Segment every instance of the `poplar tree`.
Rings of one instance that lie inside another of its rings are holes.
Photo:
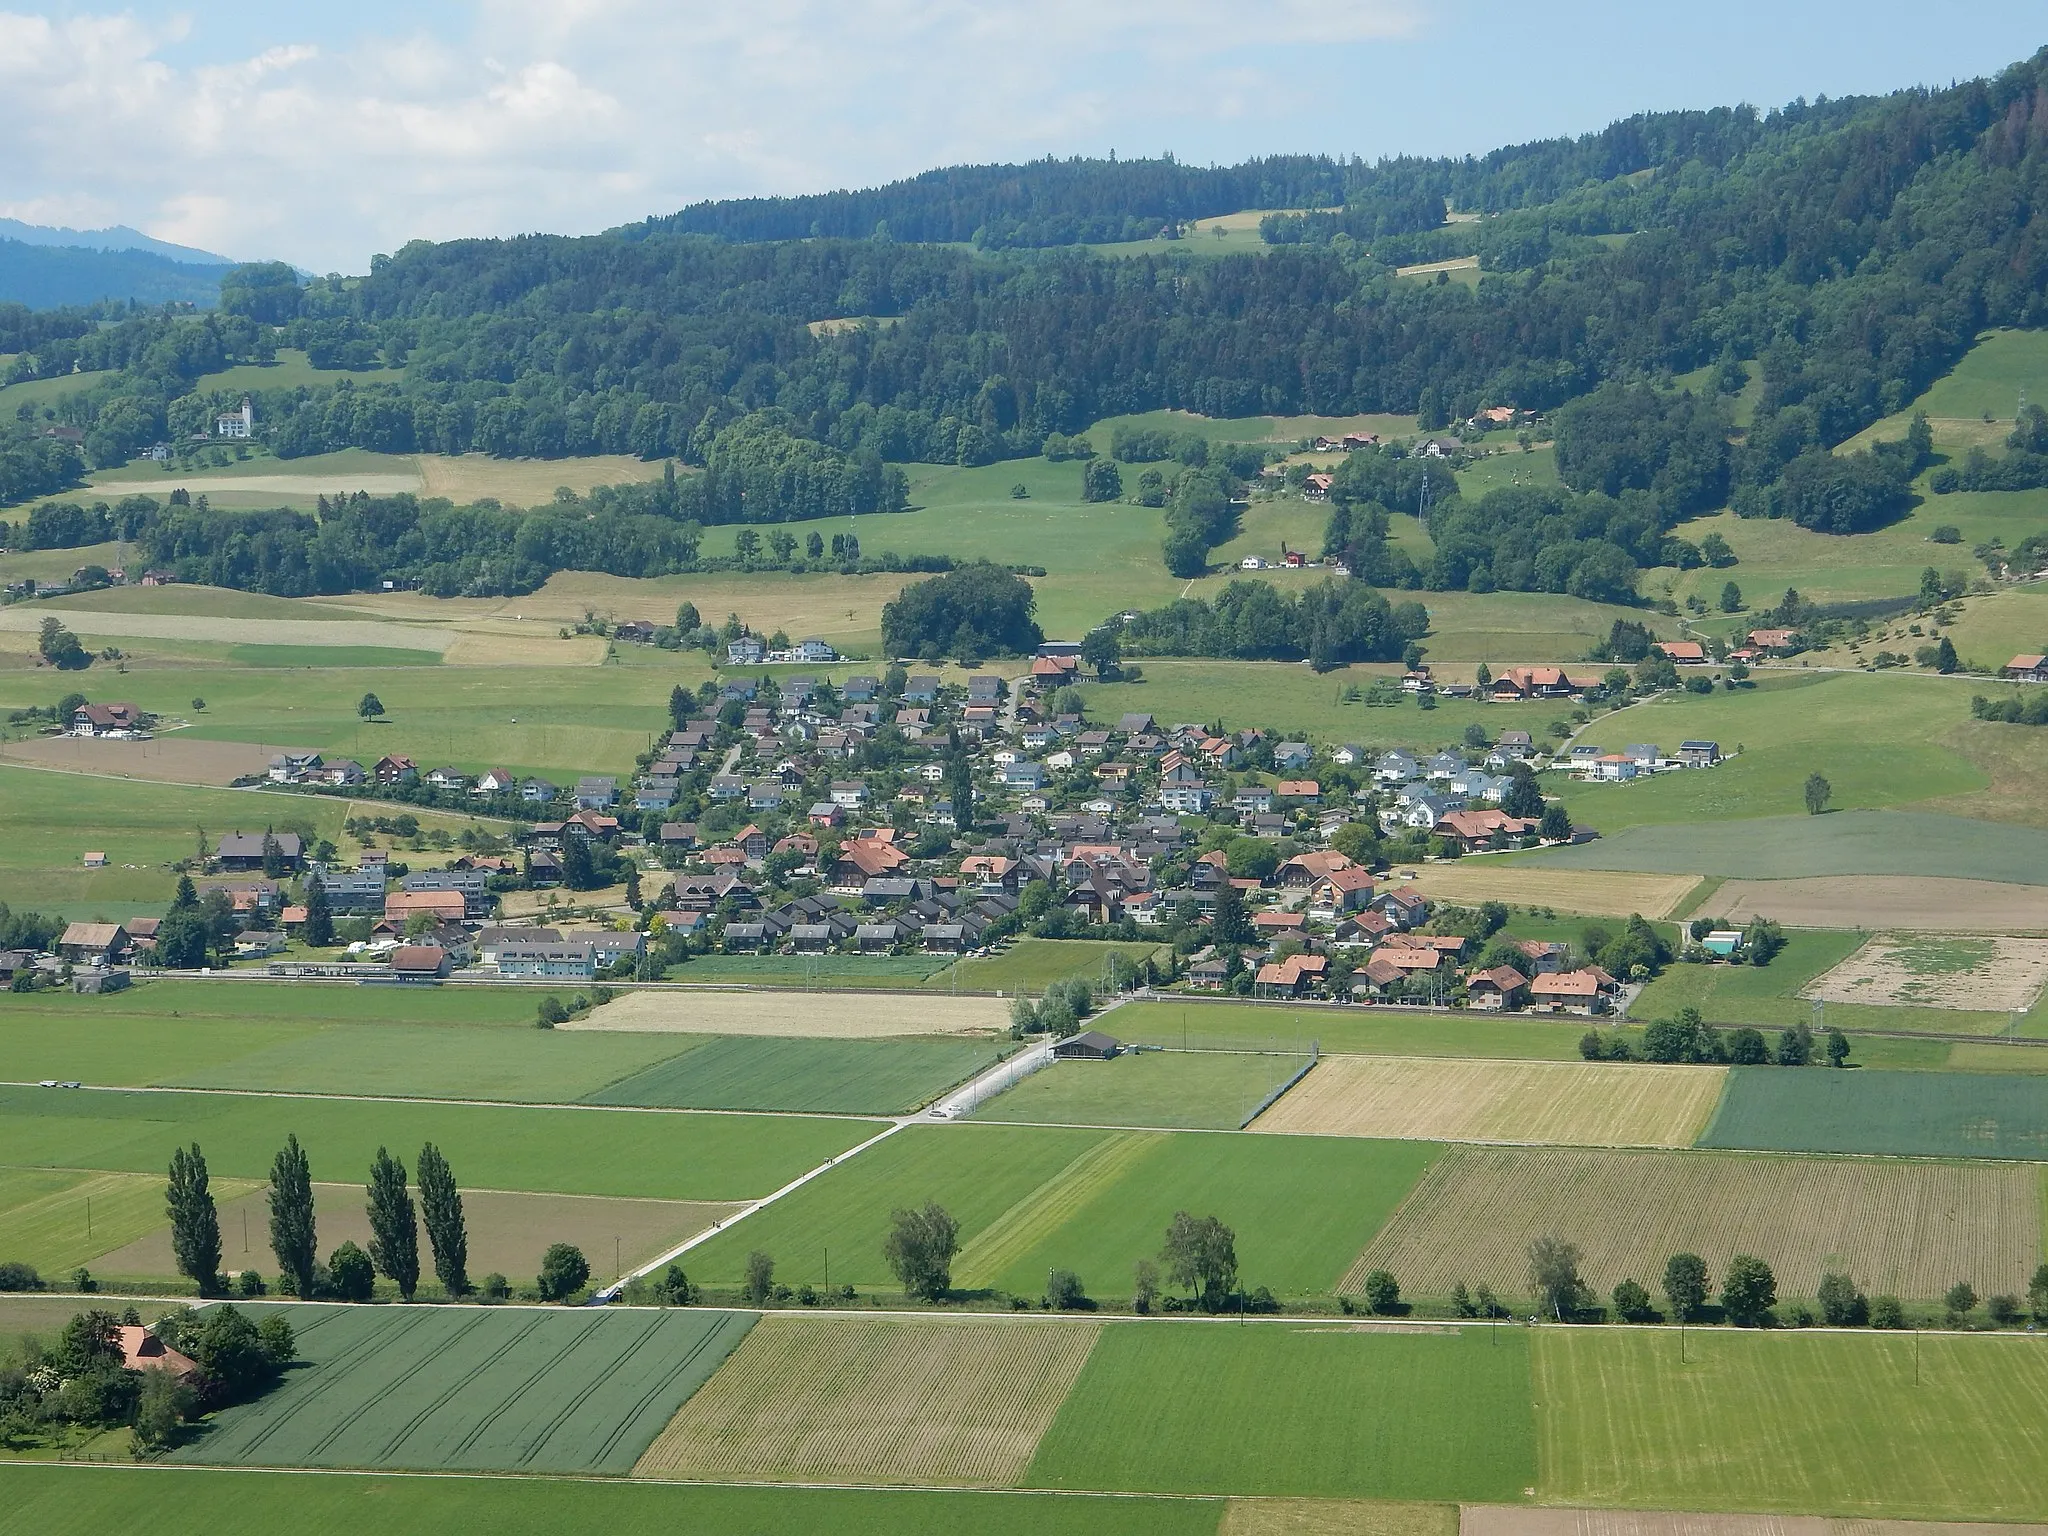
[[[196,1141],[188,1148],[175,1148],[170,1163],[166,1198],[177,1270],[197,1282],[203,1295],[220,1289],[221,1236],[216,1206],[210,1192],[207,1164]]]
[[[294,1133],[276,1156],[271,1173],[269,1194],[270,1242],[282,1276],[291,1284],[293,1294],[308,1299],[315,1293],[316,1255],[316,1232],[314,1202],[308,1160]]]
[[[377,1271],[394,1281],[404,1299],[410,1302],[416,1289],[420,1271],[415,1207],[407,1189],[405,1166],[380,1146],[374,1159],[367,1191],[367,1213],[372,1235],[369,1254]]]
[[[331,911],[322,880],[318,875],[311,875],[305,884],[305,903],[306,915],[301,931],[301,937],[308,946],[323,948],[331,946],[335,940]]]
[[[461,1197],[447,1161],[432,1143],[424,1144],[417,1163],[417,1176],[422,1214],[432,1250],[435,1273],[449,1296],[460,1296],[471,1290],[466,1271],[466,1231]]]

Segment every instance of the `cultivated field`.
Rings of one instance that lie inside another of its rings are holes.
[[[533,1283],[548,1245],[567,1241],[583,1250],[600,1284],[651,1260],[739,1208],[733,1204],[514,1193],[473,1189],[463,1191],[469,1270],[474,1278],[496,1271],[522,1286]],[[225,1268],[272,1272],[276,1266],[268,1243],[268,1191],[244,1183],[216,1183]],[[147,1179],[156,1218],[147,1234],[118,1247],[103,1246],[88,1264],[97,1274],[134,1279],[175,1277],[170,1231],[163,1219],[163,1179]],[[368,1251],[371,1236],[362,1184],[315,1186],[319,1247],[324,1254],[345,1239]],[[420,1252],[429,1252],[425,1233],[420,1234]],[[410,1154],[398,1153],[410,1165]]]
[[[934,1039],[851,1041],[755,1036],[720,1038],[586,1095],[586,1101],[600,1104],[839,1113],[908,1113],[1001,1058],[992,1043]]]
[[[2041,1519],[2048,1514],[2048,1493],[2038,1473],[2048,1461],[2048,1382],[2037,1340],[1999,1336],[1690,1332],[1684,1364],[1668,1332],[1550,1329],[1533,1340],[1543,1501],[1621,1504],[1652,1508],[1807,1512],[1931,1519]]]
[[[1398,1008],[1295,1008],[1203,1001],[1127,1002],[1113,1018],[1118,1038],[1179,1049],[1299,1051],[1318,1041],[1323,1053],[1570,1060],[1579,1060],[1578,1043],[1584,1032],[1584,1022],[1470,1012],[1452,1016]]]
[[[1459,1536],[2042,1536],[2045,1527],[1789,1515],[1681,1513],[1610,1509],[1467,1506],[1460,1513]]]
[[[1450,1504],[1270,1498],[1230,1500],[1215,1536],[1458,1536],[1459,1511]]]
[[[1206,1051],[1126,1052],[1108,1061],[1062,1061],[1029,1076],[976,1111],[977,1118],[1013,1122],[1238,1130],[1272,1093],[1308,1064],[1308,1056]]]
[[[880,1320],[771,1316],[764,1319],[722,1370],[664,1428],[634,1468],[636,1475],[701,1479],[1000,1487],[1017,1483],[1084,1365],[1100,1331],[1096,1324],[985,1319]]]
[[[0,744],[0,759],[40,767],[144,780],[203,785],[226,785],[241,777],[261,774],[282,746],[196,740],[174,735],[142,742],[72,737],[41,738]]]
[[[1693,876],[1557,870],[1492,858],[1435,863],[1417,868],[1415,880],[1404,885],[1431,900],[1471,906],[1489,900],[1524,906],[1539,906],[1577,913],[1624,916],[1636,913],[1655,920],[1671,913],[1699,883]]]
[[[1035,1487],[1450,1500],[1515,1498],[1537,1478],[1526,1342],[1519,1334],[1494,1341],[1485,1330],[1395,1334],[1331,1327],[1160,1325],[1110,1324],[1030,1466],[1026,1482]]]
[[[983,991],[1039,993],[1053,981],[1079,977],[1106,987],[1113,957],[1118,975],[1127,976],[1159,947],[1150,943],[1113,943],[1079,940],[1057,940],[1026,937],[990,957],[962,959],[956,966],[934,973],[924,984],[934,989],[958,986]]]
[[[1712,1113],[1725,1079],[1722,1069],[1700,1067],[1328,1056],[1252,1125],[1256,1132],[1601,1146],[1683,1147],[1692,1145]]]
[[[307,1150],[315,1178],[364,1178],[379,1145],[411,1152],[429,1139],[442,1149],[464,1187],[725,1203],[755,1198],[874,1134],[875,1121],[414,1102],[382,1102],[185,1092],[66,1091],[30,1087],[0,1089],[0,1165],[161,1174],[176,1146],[199,1140],[216,1178],[265,1178],[288,1133],[295,1133]]]
[[[998,999],[867,993],[839,990],[824,995],[787,991],[691,990],[623,993],[603,1009],[562,1028],[577,1029],[803,1037],[854,1040],[901,1036],[987,1033],[1008,1026],[1008,1006]]]
[[[1854,954],[1803,989],[1802,996],[1823,1001],[2000,1012],[2025,1012],[2037,1001],[2048,978],[2048,940],[1951,935],[1945,937],[1876,935]]]
[[[1462,1148],[1450,1150],[1423,1178],[1391,1222],[1366,1247],[1344,1280],[1354,1290],[1373,1269],[1386,1268],[1412,1293],[1441,1296],[1459,1282],[1489,1285],[1504,1297],[1527,1295],[1526,1253],[1530,1241],[1550,1235],[1579,1246],[1583,1278],[1601,1297],[1628,1277],[1654,1289],[1671,1253],[1697,1252],[1717,1278],[1732,1255],[1750,1253],[1773,1266],[1781,1297],[1811,1296],[1824,1270],[1844,1269],[1871,1294],[1934,1298],[1965,1277],[1983,1293],[2021,1292],[2040,1259],[2042,1227],[2041,1175],[2032,1167],[1769,1157],[1733,1154]]]
[[[177,1461],[212,1464],[584,1473],[626,1473],[660,1428],[747,1335],[753,1315],[697,1310],[354,1308],[288,1307],[302,1362],[279,1388],[255,1402],[221,1412],[203,1437],[173,1455]]]
[[[88,1174],[62,1170],[0,1168],[0,1261],[25,1262],[54,1279],[81,1265],[99,1266],[99,1255],[164,1223],[164,1178],[124,1174]],[[231,1200],[254,1186],[232,1180],[215,1180],[216,1199]],[[172,1274],[168,1266],[152,1273]]]
[[[1961,1073],[1792,1071],[1772,1068],[1737,1068],[1702,1145],[1726,1148],[2034,1160],[2048,1159],[2048,1082],[2033,1074],[1984,1076]],[[2022,1060],[2029,1065],[2048,1052],[2027,1051]],[[2009,1058],[2013,1048],[1988,1047]]]
[[[2019,932],[2048,932],[2048,889],[2040,885],[1947,877],[1865,875],[1763,880],[1728,880],[1702,905],[1702,913],[1740,924],[1759,914],[1796,927],[1823,929]]]
[[[0,609],[0,633],[37,633],[44,618],[55,617],[81,636],[206,641],[251,644],[273,643],[281,637],[274,621],[213,615],[126,612],[36,604]],[[355,647],[396,648],[438,652],[445,649],[452,631],[366,620],[332,619],[295,623],[288,632],[291,644],[308,647]]]
[[[221,1469],[181,1467],[170,1499],[162,1476],[136,1475],[133,1468],[52,1467],[13,1463],[0,1466],[0,1481],[13,1517],[43,1536],[101,1536],[105,1532],[147,1528],[157,1536],[270,1536],[282,1529],[322,1534],[374,1529],[381,1536],[444,1536],[453,1531],[489,1530],[495,1536],[561,1536],[565,1532],[603,1532],[610,1536],[674,1536],[678,1532],[717,1532],[724,1536],[962,1536],[1215,1536],[1221,1501],[1177,1498],[1098,1499],[1012,1493],[706,1486],[606,1478],[485,1478],[271,1472],[259,1477]]]

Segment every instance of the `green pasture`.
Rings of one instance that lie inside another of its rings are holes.
[[[51,405],[64,396],[85,391],[115,376],[115,370],[98,370],[55,375],[0,387],[0,410],[11,419],[22,405],[40,408]]]
[[[1683,1362],[1675,1330],[1549,1329],[1533,1339],[1541,1499],[1548,1503],[1942,1520],[2039,1520],[2048,1516],[2048,1490],[2038,1474],[2048,1458],[2048,1377],[2038,1340],[2007,1335],[1869,1334],[1687,1330]]]
[[[357,386],[402,380],[406,370],[401,366],[352,371],[314,367],[302,349],[278,349],[273,364],[243,364],[197,378],[193,387],[196,392],[249,392],[261,390],[313,389],[332,385],[346,378]]]
[[[1304,1137],[1272,1138],[968,1124],[910,1127],[694,1251],[691,1278],[719,1286],[738,1283],[749,1251],[769,1252],[788,1283],[822,1282],[829,1253],[832,1281],[880,1291],[896,1288],[881,1253],[891,1210],[937,1200],[956,1217],[963,1246],[952,1271],[956,1289],[1037,1296],[1051,1268],[1071,1268],[1101,1296],[1127,1296],[1135,1261],[1155,1256],[1176,1210],[1215,1215],[1234,1228],[1244,1283],[1288,1295],[1325,1294],[1440,1150],[1432,1144]]]
[[[1902,437],[1914,413],[1925,412],[1932,420],[1981,420],[1987,414],[2010,430],[2022,392],[2038,402],[2048,390],[2048,330],[1993,330],[1983,333],[1953,369],[1896,414],[1868,429],[1861,437],[1878,440]]]
[[[1700,1139],[1700,1146],[1731,1149],[2040,1160],[2048,1159],[2048,1080],[2032,1074],[1986,1075],[1871,1070],[1837,1071],[1751,1067],[1734,1069],[1715,1115]]]
[[[379,1145],[410,1153],[429,1140],[441,1147],[465,1186],[503,1190],[719,1201],[745,1200],[764,1194],[874,1133],[870,1122],[838,1119],[635,1112],[626,1110],[307,1099],[198,1092],[45,1089],[34,1086],[0,1089],[0,1166],[160,1174],[177,1145],[199,1141],[217,1178],[264,1179],[288,1133],[296,1134],[307,1151],[315,1179],[352,1180],[366,1172]]]
[[[2004,589],[1986,596],[1961,599],[1959,617],[1948,633],[1966,664],[1998,671],[2013,654],[2041,654],[2048,650],[2048,592],[2037,585]],[[2036,520],[2035,532],[2048,523],[2048,508]]]
[[[910,1112],[1000,1058],[995,1046],[983,1042],[921,1039],[851,1041],[768,1037],[727,1037],[712,1040],[585,1095],[587,1102],[614,1105],[645,1105],[681,1108],[889,1114]]]
[[[1161,1498],[1096,1499],[1024,1494],[704,1486],[592,1478],[463,1478],[275,1472],[254,1476],[223,1469],[84,1468],[0,1464],[0,1493],[25,1528],[47,1536],[101,1536],[108,1531],[146,1527],[158,1536],[270,1536],[286,1528],[316,1536],[375,1530],[382,1536],[444,1536],[455,1530],[488,1530],[495,1536],[559,1536],[566,1531],[604,1531],[610,1536],[674,1536],[677,1531],[716,1531],[722,1536],[805,1536],[822,1530],[844,1536],[1083,1536],[1214,1536],[1226,1505],[1220,1500]]]
[[[107,566],[119,564],[125,545],[111,542],[66,549],[25,551],[12,550],[0,555],[0,584],[11,585],[28,578],[52,582],[67,581],[73,572],[88,564]],[[14,642],[32,650],[33,640],[24,633]],[[6,520],[15,522],[23,515],[16,509],[9,509]]]
[[[751,1328],[754,1314],[681,1309],[654,1310],[322,1307],[282,1307],[292,1325],[300,1360],[280,1386],[257,1400],[215,1413],[195,1440],[172,1454],[176,1461],[220,1465],[625,1474],[682,1403],[712,1374]]]
[[[1524,1333],[1475,1328],[1402,1335],[1359,1331],[1345,1325],[1244,1327],[1123,1323],[1106,1326],[1080,1377],[1035,1455],[1025,1482],[1037,1487],[1518,1502],[1537,1476],[1536,1415],[1531,1412],[1529,1341]]]
[[[337,667],[355,669],[442,666],[442,657],[437,651],[369,646],[304,646],[253,644],[239,644],[227,648],[226,659],[239,664],[254,667],[307,669]]]
[[[221,587],[182,583],[165,586],[128,585],[64,596],[61,607],[71,612],[176,615],[215,618],[249,618],[288,622],[325,621],[359,616],[319,603]]]
[[[1553,443],[1542,443],[1525,452],[1508,437],[1489,440],[1496,450],[1457,471],[1455,476],[1459,495],[1468,500],[1476,500],[1492,490],[1516,486],[1556,487],[1560,484]]]
[[[1237,1131],[1276,1090],[1308,1065],[1308,1056],[1237,1052],[1157,1051],[1127,1052],[1107,1061],[1064,1061],[1032,1074],[976,1111],[979,1119],[1021,1123],[1097,1125]]]
[[[1829,875],[1938,876],[2023,884],[2048,884],[2048,832],[1951,816],[1892,810],[1865,811],[1633,826],[1591,842],[1517,857],[1550,867],[1712,875],[1763,880]],[[1700,778],[1722,770],[1704,770]]]
[[[49,1169],[0,1168],[0,1260],[30,1263],[50,1282],[64,1284],[71,1270],[164,1226],[164,1180],[161,1175],[99,1174]],[[226,1200],[254,1188],[252,1184],[223,1179],[213,1181],[216,1198]]]
[[[1157,944],[1079,940],[1059,940],[1025,937],[992,956],[967,958],[930,976],[924,986],[941,991],[957,985],[962,990],[1039,993],[1054,982],[1080,977],[1106,990],[1110,976],[1110,956],[1115,955],[1118,977],[1129,975],[1157,950]]]

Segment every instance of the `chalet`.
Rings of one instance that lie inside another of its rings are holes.
[[[1767,629],[1751,629],[1746,637],[1749,647],[1756,651],[1766,653],[1785,653],[1796,649],[1796,632],[1789,628],[1771,628]],[[2038,662],[2044,658],[2033,658]]]
[[[1252,925],[1256,933],[1264,938],[1273,939],[1299,934],[1305,926],[1306,918],[1302,913],[1271,910],[1264,910],[1252,915]]]
[[[146,1328],[134,1325],[119,1325],[118,1330],[123,1369],[131,1371],[158,1370],[167,1371],[180,1379],[196,1383],[201,1378],[201,1369],[195,1360],[165,1344]]]
[[[1469,974],[1466,980],[1468,1002],[1474,1009],[1501,1011],[1516,1008],[1525,995],[1530,981],[1512,966],[1502,965]]]
[[[765,832],[757,825],[749,824],[734,836],[733,843],[749,861],[765,860],[770,850],[770,840]]]
[[[1411,929],[1420,925],[1427,918],[1427,902],[1419,895],[1411,891],[1395,889],[1379,893],[1372,900],[1372,905],[1402,930]]]
[[[1655,642],[1654,649],[1676,665],[1705,665],[1709,659],[1704,647],[1700,642],[1688,641]]]
[[[126,957],[131,947],[131,940],[126,928],[117,923],[70,922],[56,944],[56,952],[65,959],[75,962],[99,964],[114,964]]]
[[[1352,862],[1346,855],[1334,850],[1313,850],[1295,856],[1278,867],[1274,877],[1277,884],[1286,889],[1309,889],[1326,876],[1352,867]]]
[[[909,862],[907,854],[891,843],[876,839],[862,837],[843,845],[831,868],[828,882],[835,890],[860,892],[871,879],[892,874]]]
[[[510,771],[500,768],[492,768],[479,776],[473,787],[473,792],[479,795],[491,795],[511,793],[517,789],[518,780]]]
[[[326,762],[318,772],[310,776],[313,781],[335,787],[354,787],[368,783],[368,774],[360,763],[353,759],[343,758]]]
[[[1032,662],[1031,675],[1034,684],[1042,688],[1056,688],[1073,679],[1079,672],[1079,657],[1069,655],[1040,655]]]
[[[1328,961],[1326,956],[1304,954],[1261,966],[1254,978],[1255,989],[1259,996],[1279,998],[1297,997],[1327,978]]]
[[[880,922],[860,924],[855,928],[853,940],[862,953],[879,953],[891,950],[910,936],[910,930],[903,924],[893,920],[885,920]]]
[[[2015,681],[2048,682],[2048,655],[2023,655],[2014,656],[2004,667],[2001,674],[2004,678]]]
[[[469,784],[468,776],[449,764],[429,771],[424,776],[425,782],[432,788],[450,791],[460,791]]]
[[[83,703],[73,710],[69,733],[80,736],[108,736],[125,735],[144,729],[151,718],[131,703],[117,702],[103,704]]]
[[[254,834],[237,831],[223,836],[217,842],[215,856],[219,868],[225,871],[260,871],[264,868],[266,840],[273,843],[278,857],[287,869],[297,870],[303,862],[303,849],[300,837],[297,833]]]
[[[1487,687],[1486,696],[1497,702],[1566,697],[1573,691],[1572,682],[1563,669],[1555,666],[1518,666],[1507,668],[1495,675]]]
[[[1369,908],[1338,919],[1331,940],[1333,944],[1345,947],[1373,947],[1389,935],[1398,931],[1395,924],[1383,913]]]
[[[1371,903],[1376,884],[1369,871],[1354,866],[1333,871],[1319,878],[1311,887],[1305,910],[1310,919],[1331,924]]]
[[[402,755],[388,754],[379,758],[371,770],[373,778],[380,785],[388,785],[414,782],[419,775],[416,765],[412,759]]]

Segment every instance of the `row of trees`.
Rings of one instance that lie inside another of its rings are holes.
[[[368,1300],[377,1273],[391,1280],[408,1302],[417,1290],[421,1268],[417,1229],[422,1220],[427,1230],[435,1273],[447,1295],[458,1298],[472,1290],[467,1272],[467,1235],[461,1195],[445,1158],[431,1142],[423,1146],[418,1162],[419,1205],[415,1208],[403,1163],[379,1147],[366,1190],[371,1242],[367,1256],[350,1240],[339,1244],[324,1267],[318,1261],[314,1198],[308,1158],[293,1134],[274,1159],[269,1182],[270,1244],[280,1269],[280,1289],[303,1299],[331,1293],[344,1300]],[[198,1284],[203,1295],[225,1290],[219,1222],[204,1154],[196,1142],[173,1152],[165,1198],[177,1270]]]
[[[1291,595],[1280,591],[1267,581],[1233,581],[1213,600],[1183,597],[1161,608],[1114,621],[1106,627],[1123,655],[1310,661],[1319,672],[1357,661],[1399,660],[1407,646],[1428,632],[1428,615],[1419,603],[1390,604],[1380,593],[1360,582],[1324,582]]]

